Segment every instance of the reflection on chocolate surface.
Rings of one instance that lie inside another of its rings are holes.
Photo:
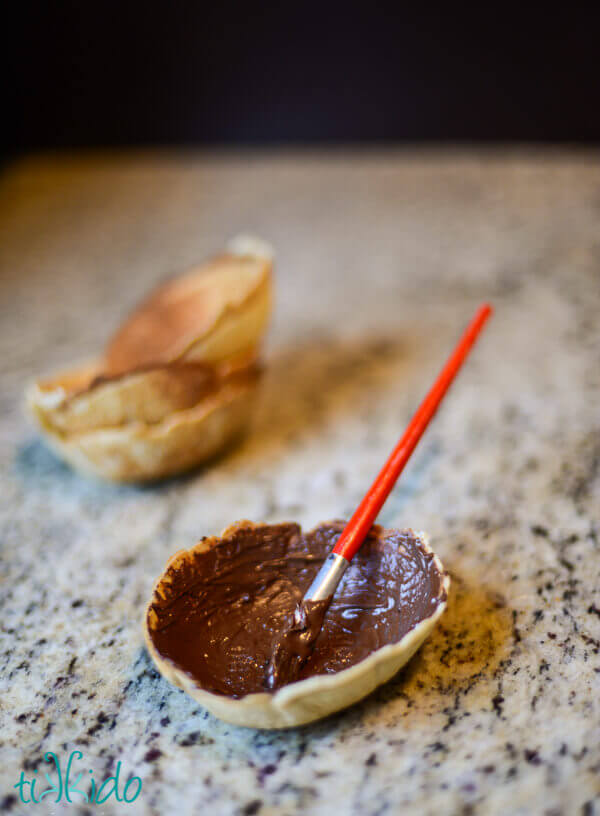
[[[268,690],[266,674],[275,638],[291,623],[297,605],[344,528],[344,522],[329,522],[306,534],[294,523],[256,526],[242,522],[211,548],[201,551],[201,547],[176,557],[166,571],[148,611],[148,627],[151,639],[158,653],[192,677],[197,684],[208,691],[237,698]],[[296,679],[337,672],[352,666],[387,644],[397,642],[422,620],[430,616],[445,597],[441,575],[432,554],[426,551],[414,532],[374,528],[349,567],[324,618],[322,630]]]

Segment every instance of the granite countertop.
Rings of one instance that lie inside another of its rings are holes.
[[[598,153],[406,152],[374,154],[151,154],[25,159],[6,168],[0,182],[1,330],[0,446],[1,618],[0,653],[0,811],[9,813],[254,814],[547,814],[600,815],[600,162]],[[479,300],[492,299],[497,313],[382,514],[383,524],[424,529],[454,578],[449,608],[440,626],[404,671],[361,704],[319,723],[286,732],[243,730],[218,721],[157,674],[143,646],[140,620],[154,580],[171,554],[239,518],[309,524],[350,513],[397,437]],[[266,347],[268,370],[253,433],[241,446],[201,472],[151,488],[119,487],[83,479],[48,453],[21,412],[22,389],[28,378],[95,353],[122,316],[155,281],[210,254],[239,230],[252,230],[272,242],[278,251],[276,314]],[[120,768],[121,782],[138,775],[143,789],[134,803],[61,803],[21,804],[13,784],[46,772],[45,751],[65,762],[75,749],[83,754],[77,768],[100,782]]]

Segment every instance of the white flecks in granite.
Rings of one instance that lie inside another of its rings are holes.
[[[255,814],[530,814],[600,816],[600,161],[596,154],[392,153],[375,155],[197,155],[27,159],[6,169],[0,185],[1,331],[0,445],[1,615],[0,652],[0,809],[8,813]],[[474,308],[481,299],[492,299],[497,312],[381,516],[384,524],[426,529],[455,580],[448,613],[408,668],[361,704],[317,724],[286,732],[247,731],[219,722],[157,674],[143,647],[140,620],[153,583],[170,554],[237,519],[317,521],[349,514],[389,451]],[[94,353],[130,307],[155,282],[218,249],[230,235],[250,228],[277,247],[277,313],[266,350],[269,366],[254,432],[239,448],[195,475],[143,489],[86,482],[47,452],[20,412],[22,389],[29,377]],[[80,769],[101,781],[122,763],[122,778],[141,776],[143,788],[136,802],[20,804],[13,788],[20,775],[44,777],[44,752],[53,751],[65,762],[73,749],[83,753]]]

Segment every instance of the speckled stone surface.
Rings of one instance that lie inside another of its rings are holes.
[[[0,458],[1,602],[0,667],[0,809],[10,814],[41,813],[220,814],[357,814],[563,814],[600,815],[600,159],[597,154],[406,153],[375,155],[169,155],[24,161],[5,169],[0,186],[1,317]],[[383,512],[382,523],[426,529],[455,581],[446,618],[406,670],[360,705],[315,725],[288,732],[258,732],[221,723],[157,675],[143,647],[140,620],[154,580],[171,554],[239,518],[270,521],[295,519],[306,525],[349,513],[377,470],[477,302],[491,298],[497,314]],[[152,488],[118,487],[81,479],[49,454],[21,413],[21,391],[29,377],[94,353],[136,299],[160,278],[202,258],[239,230],[252,230],[271,241],[278,251],[276,316],[267,344],[268,372],[253,435],[208,470]],[[144,785],[136,802],[95,804],[20,804],[13,787],[21,774],[43,777],[46,750],[66,759],[73,749],[84,754],[78,768],[100,781],[122,763],[121,776],[139,775]]]

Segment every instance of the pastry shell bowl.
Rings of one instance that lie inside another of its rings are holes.
[[[173,412],[160,421],[150,424],[139,421],[132,421],[116,427],[103,427],[65,435],[46,428],[45,438],[48,445],[58,456],[80,471],[105,480],[140,483],[159,480],[193,469],[213,457],[246,432],[251,421],[256,393],[257,374],[255,378],[244,383],[226,385],[213,395],[186,409]]]
[[[143,625],[147,648],[159,671],[169,682],[183,690],[218,718],[236,725],[264,729],[275,729],[299,726],[322,718],[354,704],[391,679],[410,659],[430,633],[446,608],[450,579],[438,558],[431,550],[426,535],[421,532],[416,534],[422,550],[431,555],[441,578],[437,604],[431,614],[421,620],[397,642],[392,642],[378,649],[359,662],[336,673],[311,676],[282,687],[271,693],[266,692],[252,693],[240,698],[234,698],[211,692],[203,688],[187,673],[157,651],[151,634],[157,623],[157,615],[152,605],[167,598],[177,570],[183,561],[218,544],[241,527],[264,527],[243,520],[223,530],[220,537],[205,538],[189,550],[176,553],[170,560],[155,585],[152,597],[145,613]]]
[[[124,322],[108,345],[105,355],[105,372],[111,375],[127,372],[143,366],[165,363],[199,361],[215,363],[244,354],[257,345],[266,327],[271,310],[272,294],[272,263],[271,258],[248,254],[237,254],[231,251],[222,254],[157,287]]]
[[[53,450],[75,468],[108,480],[142,482],[164,478],[193,468],[219,452],[249,427],[260,371],[257,364],[258,346],[270,314],[272,295],[272,261],[267,248],[245,238],[231,250],[158,287],[120,326],[101,358],[31,384],[26,391],[26,403],[30,414]]]
[[[113,377],[104,376],[101,361],[81,365],[47,379],[32,383],[26,393],[28,407],[42,429],[62,435],[80,433],[103,428],[112,428],[136,421],[154,425],[175,412],[191,408],[214,390],[218,380],[218,374],[213,367],[203,364],[177,364],[156,366]]]

